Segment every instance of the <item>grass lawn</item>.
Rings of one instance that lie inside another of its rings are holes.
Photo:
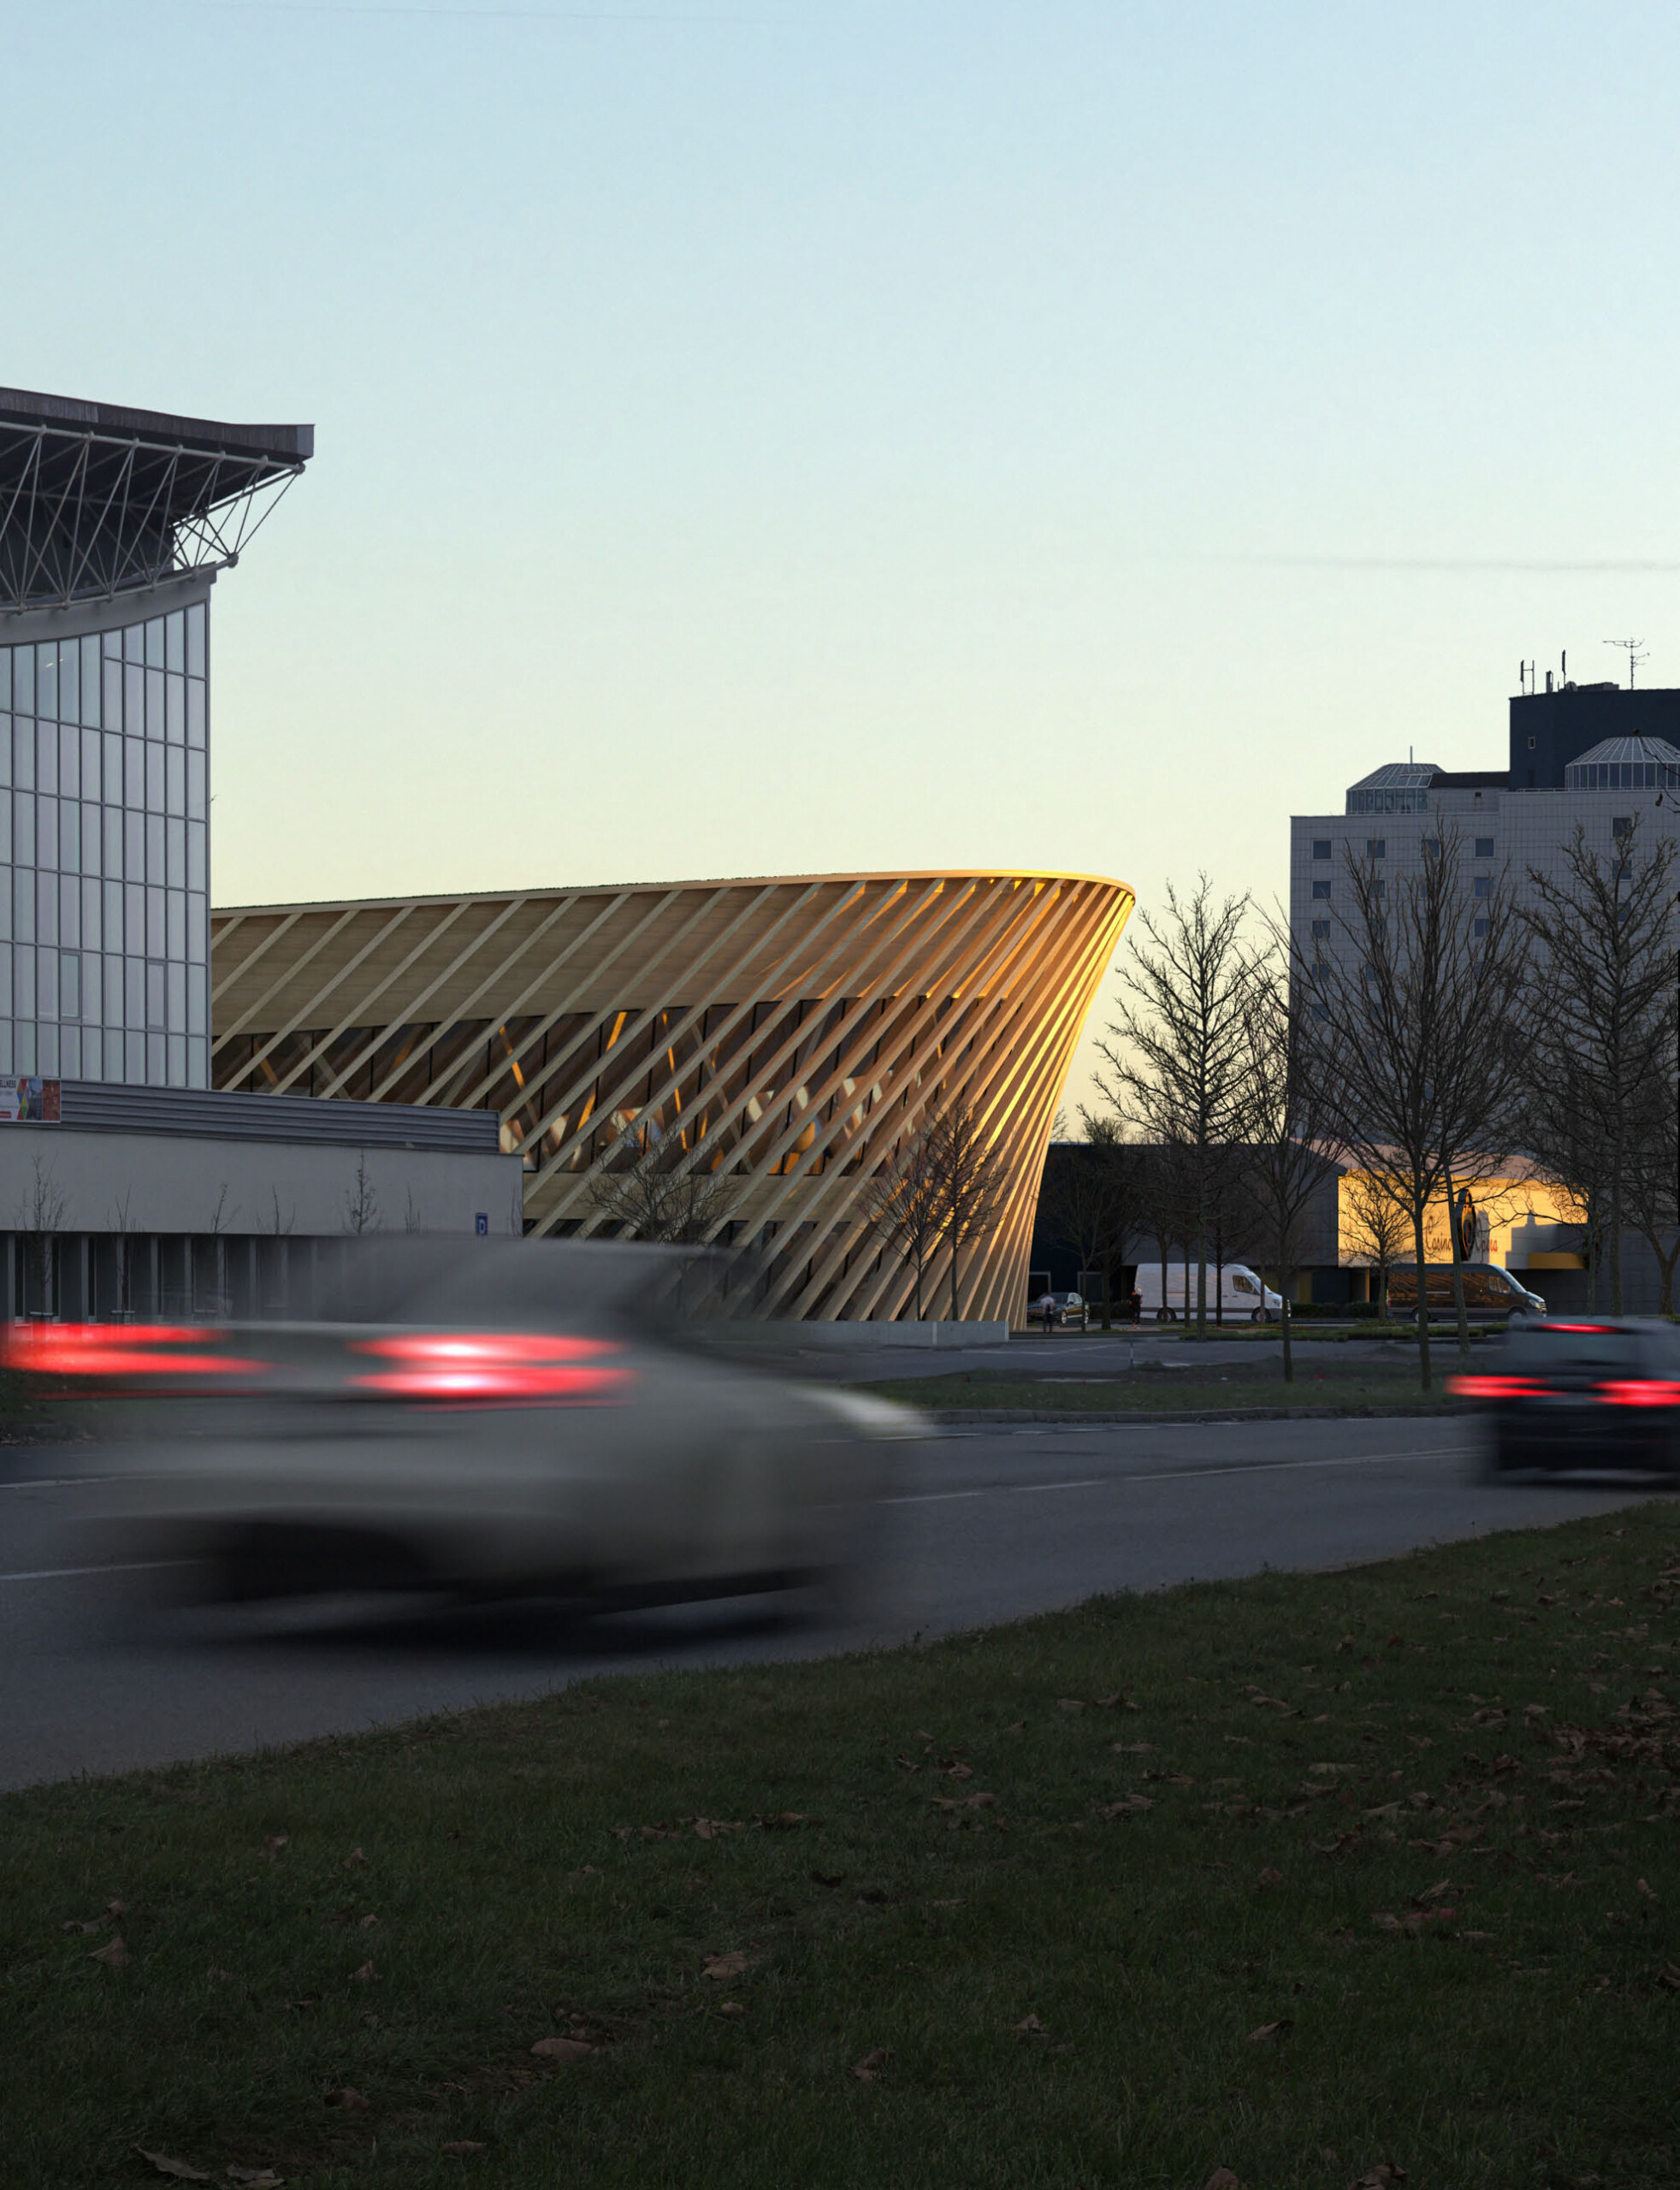
[[[1671,2187],[1680,2177],[1680,1789],[1674,1648],[1680,1510],[1665,1504],[1325,1577],[1277,1577],[1126,1598],[926,1648],[802,1666],[603,1680],[547,1700],[270,1755],[4,1797],[0,2181],[100,2187],[174,2179],[416,2190],[435,2185],[873,2190],[875,2185],[1202,2188],[1222,2166],[1251,2190],[1405,2182],[1410,2190]]]
[[[936,1409],[997,1408],[1105,1413],[1257,1406],[1319,1406],[1350,1409],[1378,1407],[1432,1413],[1458,1406],[1444,1393],[1444,1378],[1458,1366],[1456,1348],[1446,1365],[1439,1364],[1430,1394],[1422,1393],[1415,1358],[1367,1362],[1352,1367],[1297,1361],[1295,1378],[1286,1384],[1277,1359],[1210,1367],[1178,1356],[1125,1373],[1096,1374],[1083,1368],[1072,1349],[1055,1359],[1037,1358],[1030,1370],[982,1370],[873,1382],[866,1388],[904,1404]],[[1139,1344],[1139,1355],[1155,1351],[1145,1340]]]

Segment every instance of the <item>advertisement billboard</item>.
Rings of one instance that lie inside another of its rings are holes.
[[[61,1080],[27,1076],[0,1076],[0,1124],[59,1122],[61,1116]]]

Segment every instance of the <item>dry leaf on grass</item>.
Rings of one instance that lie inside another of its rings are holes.
[[[573,2038],[551,2037],[536,2041],[530,2048],[531,2054],[537,2058],[559,2062],[574,2062],[591,2056],[597,2049],[590,2043]]]
[[[265,1844],[267,1854],[272,1862],[289,1844],[289,1835],[281,1834],[269,1838]]]
[[[711,1980],[722,1982],[742,1974],[749,1966],[748,1956],[743,1952],[736,1950],[706,1958],[703,1966],[704,1974]]]
[[[1030,2036],[1048,2034],[1046,2027],[1035,2014],[1029,2014],[1013,2027],[1017,2033]]]
[[[1115,1802],[1101,1808],[1098,1814],[1105,1818],[1113,1819],[1129,1814],[1139,1814],[1152,1809],[1155,1805],[1152,1799],[1140,1795],[1133,1795]]]
[[[846,1873],[826,1874],[813,1869],[809,1873],[811,1881],[829,1889],[835,1889],[843,1885],[846,1881]]]
[[[354,2087],[346,2086],[327,2094],[324,2102],[328,2106],[354,2113],[362,2113],[370,2110],[370,2103],[364,2094]]]
[[[1406,2181],[1405,2170],[1395,2163],[1382,2163],[1357,2181],[1351,2190],[1387,2190],[1389,2186]]]
[[[346,1870],[366,1865],[368,1860],[363,1850],[358,1844],[345,1860],[340,1867]]]
[[[1262,1887],[1271,1888],[1281,1886],[1284,1883],[1283,1873],[1273,1867],[1262,1868],[1258,1877],[1258,1883]]]
[[[369,1961],[358,1968],[352,1974],[352,1981],[377,1981],[378,1974],[375,1964],[372,1961]]]
[[[246,2169],[230,2163],[225,2170],[226,2177],[234,2183],[247,2186],[249,2190],[277,2190],[286,2179],[271,2168]]]
[[[732,2000],[720,2003],[718,2010],[720,2015],[731,2017],[743,2016],[747,2010],[742,2004]]]
[[[889,2049],[877,2048],[872,2050],[852,2065],[851,2073],[856,2079],[867,2082],[875,2080],[890,2061],[892,2055]]]
[[[1279,2040],[1286,2037],[1293,2030],[1293,2018],[1283,2018],[1261,2025],[1248,2033],[1249,2043],[1263,2043]]]
[[[212,1982],[224,1981],[231,1979],[232,1973],[219,1966],[213,1963],[207,1967],[205,1974],[207,1980]]]
[[[121,1935],[114,1938],[103,1948],[92,1951],[89,1957],[108,1967],[116,1968],[127,1965],[132,1958]]]
[[[130,2147],[159,2173],[177,2180],[206,2181],[213,2179],[208,2173],[195,2167],[185,2160],[158,2152],[149,2151],[135,2144]]]
[[[766,1830],[789,1830],[821,1826],[823,1820],[811,1815],[790,1810],[774,1814],[755,1815],[754,1822],[760,1828]]]
[[[443,2156],[462,2157],[484,2151],[487,2147],[483,2142],[468,2140],[457,2140],[443,2143],[439,2149]]]
[[[1209,2178],[1204,2190],[1245,2190],[1245,2187],[1232,2169],[1221,2166]]]

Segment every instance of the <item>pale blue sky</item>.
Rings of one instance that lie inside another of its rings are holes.
[[[1519,656],[1617,675],[1606,636],[1644,636],[1650,681],[1680,684],[1674,247],[1680,15],[1653,5],[926,5],[913,0],[550,9],[235,5],[232,0],[0,0],[9,98],[0,149],[0,382],[224,417],[316,421],[317,461],[216,599],[215,886],[218,902],[807,869],[996,863],[1115,873],[1148,901],[1196,869],[1270,896],[1284,884],[1289,813],[1338,806],[1346,783],[1407,749],[1457,766],[1498,765]]]

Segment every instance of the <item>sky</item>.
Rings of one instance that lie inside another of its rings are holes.
[[[0,142],[0,383],[217,418],[314,422],[317,456],[215,597],[214,889],[217,903],[786,872],[997,867],[1115,874],[1156,908],[1169,879],[1275,900],[1286,885],[1289,814],[1339,809],[1346,785],[1406,750],[1457,768],[1500,766],[1519,660],[1626,681],[1612,637],[1646,641],[1642,682],[1680,684],[1676,107],[1680,11],[1654,5],[1302,4],[936,4],[917,0],[643,0],[640,6],[292,4],[287,0],[0,0],[9,115]],[[1088,1040],[1069,1095],[1090,1095]]]

